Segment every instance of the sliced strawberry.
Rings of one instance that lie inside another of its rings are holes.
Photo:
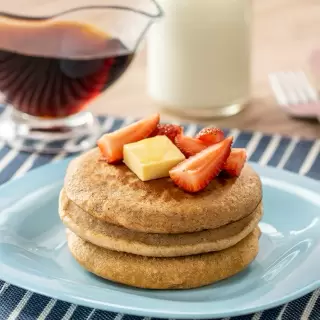
[[[174,142],[175,144],[186,157],[189,157],[194,155],[198,153],[208,147],[206,144],[199,140],[182,134],[178,134],[180,135],[177,135]]]
[[[217,143],[223,140],[224,138],[224,134],[222,130],[218,128],[204,128],[197,134],[196,138],[200,140],[209,145]]]
[[[223,167],[225,162],[230,154],[233,137],[228,137],[228,138],[218,143],[208,147],[194,156],[190,157],[179,164],[169,171],[169,174],[174,183],[184,190],[193,193],[204,189],[220,172]]]
[[[103,157],[109,163],[115,163],[123,159],[123,146],[126,144],[139,141],[148,137],[154,131],[157,126],[159,122],[160,118],[159,114],[155,114],[151,116],[143,119],[132,124],[110,133],[104,134],[97,142],[97,144]]]
[[[223,170],[229,174],[231,176],[239,176],[243,168],[247,158],[246,150],[242,148],[232,148],[230,155],[224,165]]]
[[[165,135],[173,142],[174,142],[175,138],[178,134],[182,134],[183,131],[183,127],[177,125],[171,124],[158,124],[157,128],[154,131],[150,136]]]

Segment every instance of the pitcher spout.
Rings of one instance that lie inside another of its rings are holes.
[[[76,0],[78,7],[72,7],[66,1],[54,6],[49,2],[40,9],[29,14],[25,9],[19,11],[19,6],[1,5],[0,18],[0,49],[15,51],[28,55],[51,56],[63,58],[89,59],[130,54],[135,52],[149,28],[155,21],[163,16],[163,11],[155,0]],[[43,46],[43,39],[48,39],[47,45]],[[6,2],[16,2],[12,0]]]
[[[78,0],[72,3],[72,5],[67,2],[63,3],[59,3],[52,6],[52,4],[46,4],[37,10],[20,9],[15,0],[0,5],[0,19],[5,18],[24,20],[49,20],[80,11],[101,10],[107,9],[112,10],[129,11],[154,19],[161,18],[164,14],[163,10],[156,0],[99,0],[95,1],[85,0]],[[77,2],[77,6],[73,5]]]

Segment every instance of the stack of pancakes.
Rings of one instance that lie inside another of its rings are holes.
[[[71,161],[67,170],[63,188],[60,193],[59,216],[67,228],[68,247],[75,259],[87,270],[101,277],[117,282],[137,287],[158,289],[181,288],[192,288],[206,285],[231,276],[241,271],[255,259],[259,247],[258,243],[260,232],[258,225],[263,213],[261,181],[259,177],[247,163],[238,178],[229,178],[219,177],[213,180],[206,189],[196,194],[189,194],[175,186],[169,177],[145,182],[140,181],[124,164],[112,165],[99,161],[100,153],[98,149],[94,149]]]

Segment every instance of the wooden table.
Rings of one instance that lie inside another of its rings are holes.
[[[247,109],[235,116],[214,121],[216,126],[253,130],[258,130],[263,132],[296,135],[311,138],[320,138],[320,124],[316,121],[305,121],[292,119],[282,112],[276,104],[268,83],[268,73],[281,70],[294,70],[306,67],[306,60],[313,49],[320,45],[320,0],[252,0],[254,8],[254,23],[252,73],[252,99]],[[145,53],[143,49],[137,56],[129,69],[121,79],[103,95],[93,102],[90,108],[96,114],[103,114],[143,116],[155,111],[155,104],[146,94],[146,72]],[[77,7],[79,0],[40,0],[14,0],[15,5],[18,1],[30,12],[34,12],[44,5],[57,6],[62,3],[72,6],[73,1]],[[173,116],[162,114],[163,119],[170,120]],[[11,5],[10,0],[0,6]],[[94,4],[94,0],[89,3]],[[177,119],[187,121],[187,119]]]
[[[268,82],[268,73],[281,70],[293,70],[304,68],[309,54],[316,46],[320,46],[320,0],[314,0],[304,1],[300,0],[254,0],[254,27],[252,73],[252,100],[247,109],[235,116],[214,121],[217,126],[261,131],[271,133],[277,133],[302,136],[312,138],[320,138],[320,123],[313,121],[293,120],[280,110],[275,101]],[[143,116],[155,110],[155,104],[147,95],[146,91],[145,62],[145,52],[142,50],[122,79],[111,88],[102,96],[94,102],[91,109],[97,114],[105,114]],[[162,114],[163,119],[178,119],[166,114]]]

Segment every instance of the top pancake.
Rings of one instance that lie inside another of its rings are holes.
[[[260,178],[250,166],[246,164],[239,178],[226,178],[220,177],[215,179],[201,192],[194,194],[186,193],[175,185],[170,178],[165,178],[143,182],[129,169],[124,164],[112,165],[99,161],[101,152],[96,148],[83,154],[70,162],[66,173],[64,186],[67,197],[84,210],[96,218],[133,230],[152,233],[173,233],[194,232],[206,229],[214,229],[245,217],[254,211],[262,199],[262,191]]]

